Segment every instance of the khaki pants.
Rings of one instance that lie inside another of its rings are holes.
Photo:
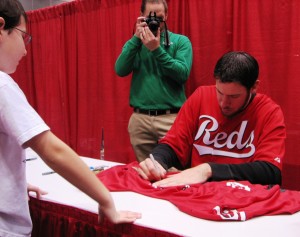
[[[129,122],[128,127],[128,131],[130,136],[130,140],[136,156],[137,161],[140,162],[149,157],[149,155],[158,142],[167,132],[171,127],[177,115],[178,114],[170,114],[155,116],[151,116],[134,112],[131,116]]]

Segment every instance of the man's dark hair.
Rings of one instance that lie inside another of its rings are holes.
[[[165,10],[165,12],[168,12],[168,6],[166,0],[142,0],[141,7],[141,13],[144,13],[146,6],[147,3],[163,3]]]
[[[259,73],[259,66],[257,61],[254,57],[249,54],[245,52],[239,51],[233,51],[225,54],[219,59],[215,67],[214,72],[214,77],[224,83],[229,82],[238,82],[249,90],[255,83],[258,77]]]
[[[20,24],[21,20],[21,16],[23,16],[25,20],[26,21],[27,21],[27,17],[24,9],[21,3],[17,0],[0,0],[0,17],[1,17],[5,20],[5,24],[4,29],[7,30],[12,29]]]

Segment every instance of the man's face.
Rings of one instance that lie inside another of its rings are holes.
[[[217,79],[216,84],[217,98],[219,106],[223,115],[227,117],[230,117],[234,115],[244,108],[247,104],[248,103],[253,89],[249,91],[243,86],[239,83],[235,82],[228,82],[224,83]]]
[[[167,13],[165,12],[165,8],[163,3],[147,3],[145,9],[144,13],[142,14],[144,17],[148,17],[151,11],[153,16],[154,12],[156,13],[156,17],[159,18],[160,18],[164,21],[168,20],[167,19]],[[162,21],[160,24],[161,31],[162,30],[164,29],[164,25]]]

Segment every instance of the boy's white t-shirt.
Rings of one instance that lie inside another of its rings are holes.
[[[27,191],[27,185],[25,169],[26,163],[25,151],[22,145],[35,136],[49,129],[49,128],[35,110],[31,107],[22,91],[12,78],[5,73],[0,71],[0,177],[1,181],[0,186],[0,237],[13,236],[31,236],[32,224],[29,211]]]

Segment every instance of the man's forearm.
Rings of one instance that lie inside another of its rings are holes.
[[[160,163],[166,170],[169,168],[174,167],[178,169],[182,169],[182,166],[179,161],[176,154],[170,146],[166,144],[159,144],[153,149],[152,153],[158,163]]]
[[[223,164],[209,163],[212,169],[212,176],[209,181],[214,181],[229,180],[231,179],[239,181],[243,180],[247,180],[252,183],[265,185],[270,184],[277,184],[281,185],[281,170],[274,165],[264,161],[258,161],[254,162],[239,164]]]

